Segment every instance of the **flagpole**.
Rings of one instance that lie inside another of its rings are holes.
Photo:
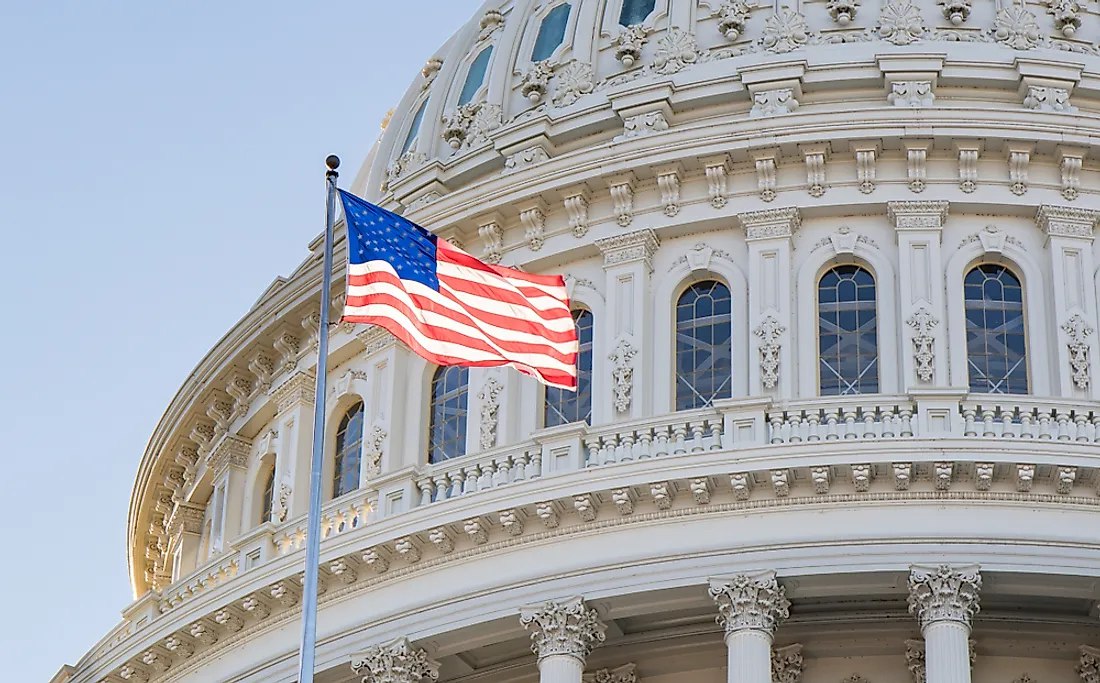
[[[320,539],[320,529],[323,457],[325,426],[325,404],[329,335],[329,319],[333,257],[336,188],[340,158],[330,154],[326,159],[327,204],[321,294],[318,353],[312,452],[310,474],[310,486],[302,608],[302,633],[298,683],[314,683]]]

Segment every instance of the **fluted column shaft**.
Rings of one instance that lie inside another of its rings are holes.
[[[774,572],[761,572],[753,574],[741,574],[726,580],[711,580],[710,594],[717,604],[719,611],[718,622],[724,626],[728,658],[727,679],[729,683],[772,683],[771,650],[775,627],[789,615],[790,602],[786,599],[784,588],[777,583]]]
[[[581,683],[586,659],[591,650],[605,640],[606,627],[599,619],[595,610],[589,609],[579,596],[564,600],[547,602],[540,605],[523,608],[521,612],[521,624],[530,632],[533,652],[537,655],[541,683]]]
[[[912,567],[909,582],[909,609],[918,619],[925,642],[926,683],[971,683],[970,639],[972,618],[979,610],[978,598],[981,585],[981,577],[977,566],[955,567],[943,565],[936,567]]]

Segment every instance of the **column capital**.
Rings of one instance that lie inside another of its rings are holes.
[[[640,261],[644,262],[648,267],[652,268],[651,261],[653,256],[660,244],[660,240],[653,230],[647,228],[607,238],[596,240],[596,244],[604,256],[605,267]]]
[[[553,655],[567,655],[584,662],[589,653],[606,639],[606,625],[599,620],[596,610],[591,610],[579,596],[557,601],[548,601],[540,605],[521,608],[520,622],[530,633],[533,651],[540,660]]]
[[[249,455],[251,448],[251,440],[232,434],[226,434],[217,444],[209,457],[209,467],[215,477],[219,477],[231,467],[242,469],[247,468]]]
[[[420,683],[426,679],[432,681],[439,680],[439,663],[429,658],[425,649],[414,647],[407,638],[402,637],[386,643],[372,647],[351,657],[351,668],[357,676],[362,676],[362,683]]]
[[[747,240],[754,240],[792,237],[801,228],[801,217],[799,209],[795,207],[788,207],[784,208],[766,209],[738,214],[738,218],[744,228]]]
[[[1053,205],[1040,205],[1036,215],[1036,224],[1046,235],[1051,236],[1083,238],[1091,240],[1094,234],[1094,228],[1100,217],[1100,212],[1095,210]]]
[[[1085,645],[1080,647],[1080,656],[1079,663],[1075,670],[1083,683],[1100,683],[1100,649]]]
[[[945,201],[927,200],[925,201],[893,201],[887,202],[888,215],[897,230],[941,230],[949,211],[949,202]]]
[[[960,622],[969,627],[973,617],[979,610],[979,595],[982,583],[978,565],[972,565],[952,567],[948,565],[930,566],[913,565],[909,578],[909,611],[917,617],[922,630],[931,624],[944,621]]]
[[[375,325],[371,325],[356,333],[356,338],[364,346],[364,355],[369,356],[386,349],[396,344],[397,340],[389,331],[382,327]]]
[[[288,409],[300,404],[312,407],[315,399],[316,385],[316,373],[311,370],[307,372],[299,371],[290,376],[281,384],[273,390],[271,395],[276,405],[278,413],[282,413]]]
[[[727,634],[743,630],[758,630],[773,635],[777,626],[789,616],[790,601],[786,598],[784,587],[778,584],[774,570],[750,574],[740,574],[728,579],[711,579],[709,593],[718,605],[719,614],[717,621],[724,626]]]

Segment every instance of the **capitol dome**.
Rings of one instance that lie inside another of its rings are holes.
[[[538,273],[565,273],[581,343],[579,392],[548,389],[509,369],[433,368],[378,328],[340,323],[331,328],[317,681],[532,683],[1098,683],[1100,676],[1100,399],[1096,225],[1100,212],[1100,9],[1085,0],[775,0],[491,0],[423,66],[349,190],[406,216],[484,260]],[[128,515],[129,562],[135,599],[119,624],[59,681],[290,683],[296,678],[321,276],[321,241],[295,272],[277,280],[198,365],[169,406],[143,454]],[[341,311],[343,282],[325,297]]]

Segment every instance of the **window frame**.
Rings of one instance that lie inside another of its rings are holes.
[[[858,259],[833,259],[821,266],[813,282],[813,316],[815,323],[814,346],[813,350],[816,396],[820,397],[829,396],[833,397],[870,396],[883,393],[883,346],[880,286],[880,279],[874,268],[870,264]],[[821,382],[821,350],[820,285],[824,277],[833,270],[847,266],[858,268],[866,272],[871,277],[874,287],[874,315],[876,344],[875,353],[878,391],[871,393],[860,392],[851,394],[823,394]]]
[[[995,259],[989,254],[985,254],[981,257],[971,261],[962,269],[960,281],[962,286],[959,297],[961,317],[963,376],[969,394],[992,396],[1030,396],[1035,394],[1035,379],[1032,366],[1032,353],[1035,343],[1032,333],[1029,315],[1030,307],[1028,303],[1029,294],[1026,278],[1022,275],[1024,268],[1021,264],[1006,258]],[[967,316],[966,279],[972,272],[987,266],[1000,268],[1012,275],[1019,282],[1021,312],[1020,317],[1021,333],[1024,344],[1022,355],[1025,389],[1025,393],[1011,393],[1003,391],[976,391],[971,384],[970,343]]]
[[[727,400],[735,395],[736,373],[737,369],[735,363],[737,346],[735,322],[738,305],[734,289],[726,278],[712,272],[698,272],[698,276],[689,278],[680,283],[673,293],[671,300],[671,376],[671,412],[679,412],[703,409],[713,405],[715,401]],[[729,294],[729,357],[730,373],[727,384],[727,395],[715,396],[706,405],[687,408],[679,408],[679,393],[680,387],[678,337],[679,320],[678,315],[681,300],[690,289],[707,282],[721,284]]]
[[[543,386],[542,397],[542,409],[540,417],[541,428],[552,428],[575,424],[585,424],[592,425],[595,408],[594,394],[596,361],[596,316],[590,307],[583,305],[575,305],[570,312],[575,316],[586,314],[591,317],[591,339],[588,344],[588,352],[590,356],[590,367],[588,371],[588,404],[587,419],[578,420],[549,425],[547,419],[547,413],[550,403],[548,395],[551,390],[558,390],[553,387]],[[582,349],[578,354],[578,394],[580,387],[580,365]],[[574,317],[574,325],[578,321]]]
[[[466,456],[470,453],[468,446],[470,417],[470,386],[469,367],[453,366],[435,366],[428,376],[427,405],[427,416],[426,453],[428,465],[435,465]],[[461,396],[462,401],[461,432],[461,438],[454,441],[461,446],[461,452],[454,455],[435,459],[437,444],[434,439],[434,434],[436,426],[436,404],[448,398],[446,393],[441,397],[436,394],[437,382],[445,376],[447,372],[465,372],[465,380],[460,393],[453,393],[455,397]]]
[[[365,433],[365,402],[359,398],[341,412],[341,416],[334,433],[332,455],[331,459],[332,467],[329,477],[329,499],[335,499],[358,490],[361,486],[363,457],[362,451]],[[359,420],[359,435],[353,453],[357,459],[356,474],[353,487],[345,491],[340,491],[337,485],[341,480],[345,469],[343,461],[348,453],[347,444],[341,444],[341,433],[350,425],[354,412],[358,412]]]
[[[492,69],[498,52],[495,45],[491,42],[481,41],[473,46],[464,60],[460,70],[464,75],[459,86],[455,89],[454,104],[455,108],[475,103],[484,99],[491,76]],[[477,61],[487,50],[489,54],[481,80],[477,87],[471,92],[469,99],[463,102],[463,94],[466,90],[472,70]]]

